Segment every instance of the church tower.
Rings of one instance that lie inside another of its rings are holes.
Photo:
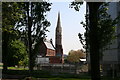
[[[62,57],[61,58],[61,62],[62,60],[63,54],[62,41],[62,29],[60,19],[60,13],[58,13],[58,19],[57,23],[56,30],[55,42],[56,52],[56,56]]]

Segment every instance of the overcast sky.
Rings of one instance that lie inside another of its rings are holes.
[[[67,2],[63,1],[65,2],[57,2],[53,1],[52,3],[51,10],[52,11],[48,12],[47,17],[48,20],[50,21],[51,25],[48,29],[50,32],[47,33],[47,37],[48,35],[47,39],[51,39],[52,37],[54,45],[55,43],[55,29],[57,24],[58,12],[60,12],[60,16],[62,29],[62,40],[63,50],[64,54],[69,54],[67,53],[71,50],[75,50],[80,49],[82,48],[82,44],[81,46],[78,36],[78,33],[84,33],[85,30],[84,29],[80,23],[81,21],[85,21],[86,5],[86,3],[84,3],[81,7],[79,12],[75,11],[74,9],[70,8],[69,7],[70,2],[66,1]]]

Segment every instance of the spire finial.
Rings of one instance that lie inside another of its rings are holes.
[[[58,15],[57,27],[61,27],[60,16],[60,12],[59,10]]]
[[[58,15],[60,18],[60,12],[59,10]]]

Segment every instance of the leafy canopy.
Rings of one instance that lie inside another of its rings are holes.
[[[86,56],[85,52],[83,50],[79,50],[75,51],[76,50],[71,50],[68,55],[67,57],[67,61],[73,63],[80,62],[81,57],[82,58],[85,58]]]
[[[9,48],[8,51],[8,55],[9,57],[7,59],[10,67],[11,66],[18,65],[20,61],[24,61],[27,55],[27,53],[25,45],[23,44],[24,43],[19,40],[13,40],[9,43],[8,48]]]

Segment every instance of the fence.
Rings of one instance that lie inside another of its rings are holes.
[[[66,64],[50,64],[42,63],[37,65],[36,64],[36,69],[39,70],[45,70],[55,72],[68,73],[76,73],[76,68],[77,70],[76,65]]]

